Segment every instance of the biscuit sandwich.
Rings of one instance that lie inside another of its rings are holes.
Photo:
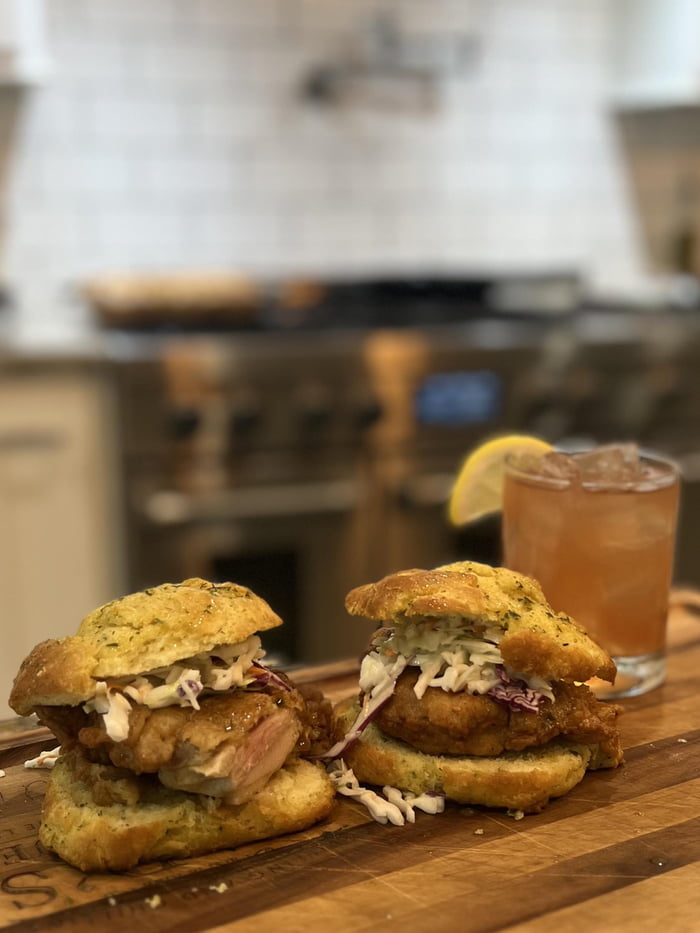
[[[342,772],[350,773],[352,780],[417,795],[434,794],[461,803],[533,813],[574,787],[589,769],[614,768],[623,758],[616,722],[620,707],[600,702],[584,682],[594,676],[613,682],[617,670],[612,660],[570,616],[552,611],[537,582],[507,569],[466,561],[429,570],[406,570],[352,590],[345,599],[348,612],[380,623],[360,666],[360,696],[335,707],[335,744],[327,754],[342,767],[338,783],[342,789]]]
[[[197,578],[165,584],[112,601],[86,616],[73,636],[41,642],[25,660],[16,676],[9,703],[21,717],[34,713],[60,741],[60,753],[53,768],[43,806],[39,840],[82,871],[123,870],[148,860],[190,856],[304,829],[329,814],[335,792],[323,766],[311,758],[328,745],[331,708],[317,690],[296,687],[286,676],[265,666],[260,634],[282,623],[267,603],[247,588],[231,583],[214,584]]]

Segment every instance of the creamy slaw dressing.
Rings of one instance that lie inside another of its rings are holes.
[[[464,618],[447,616],[438,620],[422,619],[379,630],[372,641],[372,649],[363,660],[360,673],[360,686],[364,693],[371,692],[375,686],[390,679],[399,658],[404,658],[406,665],[421,669],[413,691],[421,699],[429,687],[437,687],[447,692],[467,691],[473,694],[484,695],[502,682],[498,667],[505,668],[510,677],[524,682],[527,686],[553,701],[554,697],[551,685],[544,679],[534,676],[527,676],[506,667],[499,648],[503,635],[502,629],[492,626],[485,627],[481,635],[464,630]]]
[[[402,825],[415,822],[415,811],[419,810],[431,814],[444,812],[445,802],[444,795],[424,793],[419,796],[388,785],[382,788],[383,797],[379,794],[360,785],[352,769],[348,768],[343,760],[339,759],[330,764],[327,771],[338,793],[355,799],[367,809],[373,819],[382,824]]]
[[[83,704],[83,710],[88,713],[96,710],[102,717],[106,732],[113,741],[120,742],[128,738],[131,701],[154,709],[174,705],[199,709],[198,697],[205,690],[220,692],[235,687],[245,688],[256,680],[253,670],[256,662],[265,656],[259,636],[251,635],[247,640],[235,644],[218,646],[210,652],[202,653],[167,667],[158,668],[134,678],[96,682],[95,697]]]
[[[52,770],[61,753],[61,745],[42,752],[34,758],[29,759],[24,762],[25,769],[45,769]]]

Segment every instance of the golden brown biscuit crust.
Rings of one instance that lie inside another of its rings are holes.
[[[91,675],[93,660],[83,641],[72,636],[60,639],[51,639],[38,644],[24,660],[15,678],[8,704],[20,715],[29,715],[36,705],[41,705],[41,697],[48,696],[52,698],[51,703],[57,705],[73,705],[94,693],[95,681]]]
[[[303,829],[326,817],[334,804],[334,789],[322,765],[298,759],[276,772],[264,788],[242,806],[226,806],[199,795],[166,789],[151,779],[139,777],[114,767],[89,763],[77,749],[59,758],[52,772],[44,802],[40,832],[40,841],[66,861],[84,871],[125,870],[143,861],[193,856]]]
[[[426,618],[435,619],[458,616],[468,621],[468,627],[478,630],[490,625],[500,628],[503,633],[500,648],[504,661],[510,668],[528,676],[539,676],[549,680],[585,681],[595,676],[612,682],[616,673],[614,662],[580,625],[564,613],[555,613],[548,604],[538,583],[530,578],[505,568],[490,566],[471,561],[464,561],[428,570],[413,569],[392,574],[377,582],[355,588],[347,595],[345,605],[349,613],[382,622],[402,623]]]
[[[438,617],[450,615],[479,616],[485,611],[486,606],[476,577],[473,573],[413,569],[396,572],[376,582],[354,588],[346,597],[345,604],[348,613],[379,621],[410,619],[417,617]]]
[[[198,578],[192,578],[177,584],[168,583],[117,599],[95,610],[83,619],[75,636],[45,641],[36,647],[24,661],[15,679],[9,705],[20,715],[27,715],[38,705],[77,705],[94,695],[95,681],[112,677],[134,676],[213,649],[218,645],[239,643],[251,635],[281,625],[282,621],[266,602],[246,587],[230,583],[213,584]]]
[[[389,785],[417,794],[428,792],[444,793],[448,798],[462,804],[522,810],[526,812],[539,812],[552,798],[563,796],[582,780],[587,769],[610,766],[600,755],[597,747],[563,741],[555,741],[541,747],[519,752],[507,752],[495,757],[429,755],[414,749],[404,743],[385,736],[374,724],[370,724],[357,742],[343,752],[343,758],[347,766],[352,769],[358,781],[379,786]],[[354,720],[358,707],[354,701],[343,701],[336,710],[336,724],[339,734],[343,734]]]

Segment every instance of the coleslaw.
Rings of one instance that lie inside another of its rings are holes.
[[[420,672],[413,689],[418,699],[422,698],[429,687],[436,687],[448,692],[466,691],[475,695],[486,695],[516,711],[536,712],[544,699],[555,700],[551,684],[539,677],[523,675],[506,667],[499,648],[503,632],[495,627],[485,627],[481,635],[465,630],[463,618],[449,616],[438,620],[421,619],[377,630],[372,639],[369,653],[362,659],[359,682],[363,696],[360,711],[348,732],[323,755],[324,760],[337,758],[360,737],[380,709],[391,698],[399,677],[407,667],[418,667]]]
[[[101,715],[107,733],[113,741],[120,742],[127,738],[129,731],[129,716],[133,702],[154,709],[174,705],[199,709],[199,696],[205,692],[222,692],[235,687],[244,689],[254,686],[265,686],[271,682],[285,691],[290,689],[286,682],[261,662],[265,654],[259,636],[251,635],[247,640],[235,644],[218,646],[208,653],[202,653],[167,667],[155,669],[137,677],[117,679],[109,682],[102,680],[96,682],[95,696],[83,704],[83,710],[87,713],[95,711]]]
[[[382,789],[383,796],[360,785],[352,769],[347,767],[343,759],[338,759],[328,766],[327,771],[338,793],[355,799],[367,809],[373,819],[382,824],[402,825],[415,822],[415,811],[419,810],[431,814],[444,812],[445,800],[444,794],[426,793],[418,795],[402,791],[398,788],[386,785]]]

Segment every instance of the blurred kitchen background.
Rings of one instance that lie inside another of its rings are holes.
[[[700,583],[697,552],[700,523],[700,0],[10,0],[0,0],[0,595],[3,680],[8,685],[21,658],[42,638],[69,633],[89,609],[123,592],[194,575],[246,583],[269,600],[288,623],[267,644],[274,656],[289,664],[337,659],[358,652],[368,631],[344,618],[343,597],[350,587],[403,567],[432,566],[456,556],[499,560],[497,522],[456,533],[447,526],[443,505],[465,452],[493,432],[516,430],[561,440],[631,440],[681,461],[685,476],[676,577],[682,583]]]

